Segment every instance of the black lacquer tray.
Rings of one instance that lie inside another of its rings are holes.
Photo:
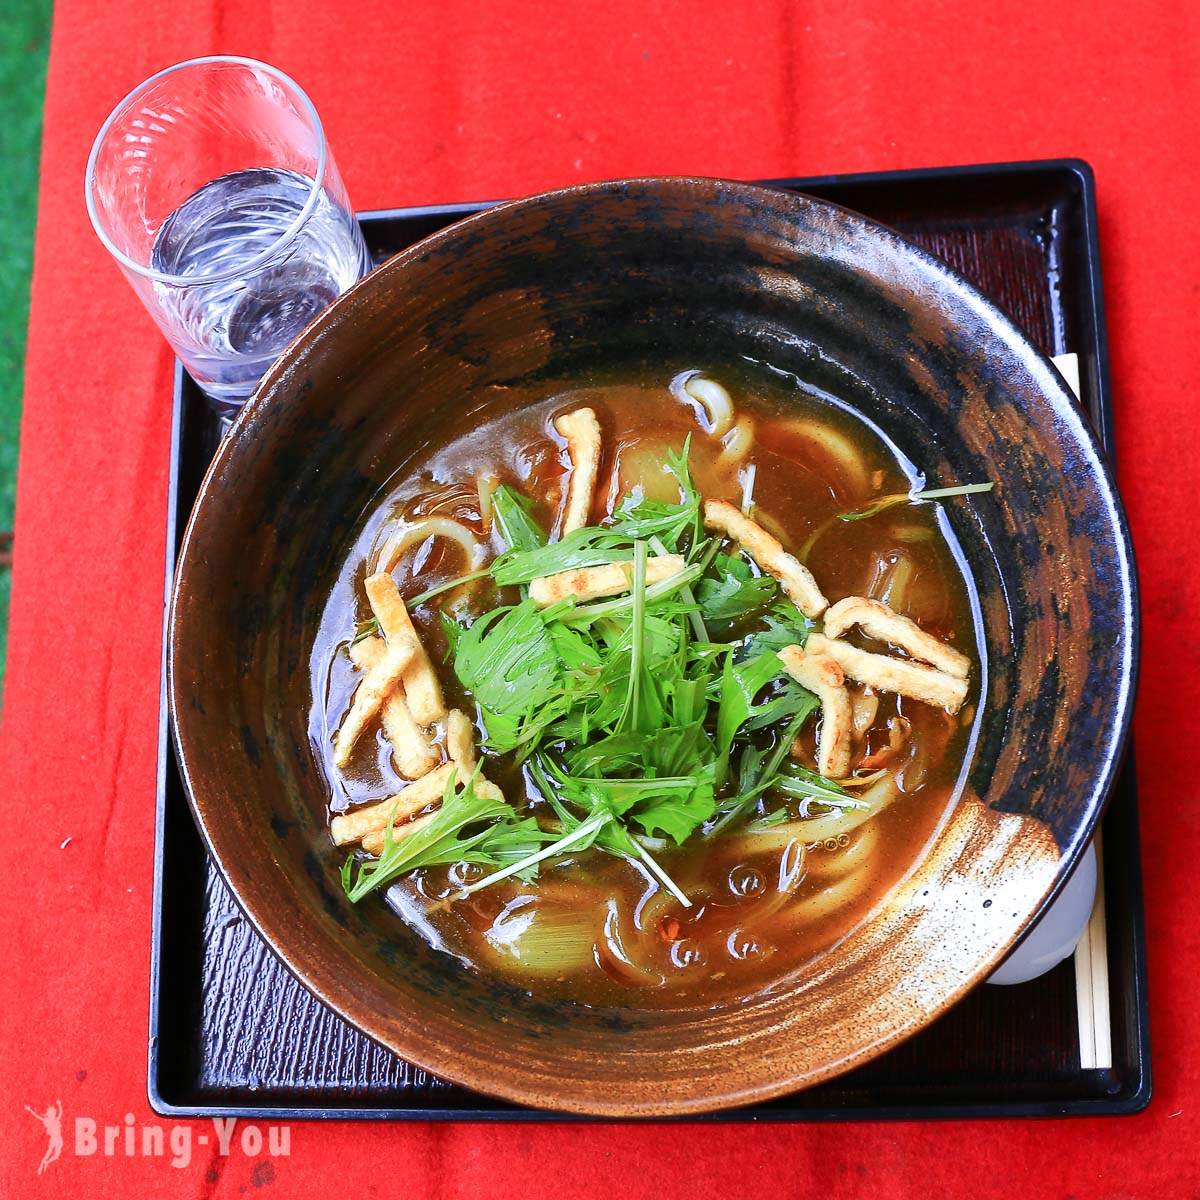
[[[164,1115],[496,1120],[571,1119],[507,1105],[437,1080],[377,1046],[311,997],[274,958],[239,910],[196,833],[170,746],[164,682],[160,734],[148,1089],[153,1109]],[[1103,868],[1111,1032],[1111,1069],[1081,1068],[1074,969],[1070,959],[1036,981],[1009,988],[981,986],[933,1025],[882,1057],[824,1085],[767,1104],[700,1119],[767,1121],[1129,1113],[1145,1107],[1150,1094],[1145,961],[1135,783],[1130,754],[1103,821]],[[1110,456],[1114,448],[1093,177],[1085,163],[1065,160],[771,182],[843,204],[886,223],[945,260],[996,301],[1046,354],[1077,353],[1085,407]],[[167,592],[188,513],[221,431],[196,386],[180,369],[176,374],[168,530]],[[406,208],[362,217],[368,243],[379,261],[485,204]]]

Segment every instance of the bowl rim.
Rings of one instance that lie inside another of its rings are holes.
[[[1061,849],[1053,881],[1004,946],[977,963],[964,982],[949,991],[935,1007],[885,1039],[804,1075],[722,1092],[718,1086],[699,1097],[671,1098],[654,1115],[693,1115],[771,1100],[818,1084],[880,1055],[924,1028],[984,980],[1019,945],[1058,896],[1079,865],[1107,806],[1129,740],[1139,670],[1141,634],[1138,578],[1129,524],[1116,486],[1115,473],[1079,403],[1048,356],[1038,350],[1008,314],[947,263],[880,222],[843,205],[782,186],[699,175],[644,175],[575,184],[497,203],[455,221],[396,253],[341,294],[281,353],[232,422],[200,484],[176,559],[167,623],[167,684],[172,740],[189,807],[207,849],[237,905],[284,968],[317,999],[381,1047],[447,1081],[508,1102],[546,1109],[545,1097],[507,1081],[461,1068],[453,1051],[419,1056],[371,1030],[354,1007],[314,980],[310,953],[287,944],[286,930],[258,912],[252,894],[245,894],[230,860],[221,853],[220,822],[210,823],[193,787],[177,719],[181,704],[175,665],[180,648],[180,596],[194,534],[212,484],[263,411],[269,410],[275,385],[285,378],[297,353],[320,337],[381,271],[394,271],[476,227],[542,204],[662,187],[714,193],[769,194],[800,206],[833,211],[866,228],[895,254],[908,257],[984,322],[1021,361],[1085,455],[1103,503],[1104,525],[1117,551],[1123,650],[1119,677],[1110,711],[1114,714],[1102,764],[1092,772],[1086,814],[1071,845]],[[552,1111],[611,1118],[638,1115],[618,1102],[556,1097]]]

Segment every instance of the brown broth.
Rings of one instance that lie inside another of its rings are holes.
[[[731,462],[705,430],[704,412],[673,399],[663,376],[564,389],[535,402],[492,403],[463,417],[442,442],[420,449],[398,475],[395,488],[368,518],[332,592],[312,654],[313,707],[309,731],[330,783],[331,814],[401,789],[382,735],[364,736],[346,773],[331,766],[331,737],[347,708],[357,677],[344,651],[356,623],[371,615],[361,586],[385,528],[396,516],[448,515],[477,533],[491,556],[501,545],[487,543],[476,479],[511,483],[540,502],[539,517],[548,526],[558,509],[569,459],[550,423],[555,415],[586,404],[596,411],[606,438],[592,522],[606,517],[622,494],[632,488],[673,500],[678,493],[661,463],[692,434],[691,468],[704,497],[738,501],[752,467],[754,516],[804,559],[831,600],[856,593],[886,600],[979,663],[969,591],[934,505],[903,505],[865,521],[839,522],[836,515],[912,486],[912,470],[852,412],[773,374],[714,372],[730,388],[739,417],[753,420],[754,440],[744,458]],[[810,838],[805,822],[754,834],[737,829],[708,841],[696,834],[682,847],[657,848],[654,855],[695,903],[685,910],[641,866],[595,851],[545,864],[536,886],[507,881],[453,903],[443,902],[479,871],[477,867],[418,871],[390,888],[387,899],[401,916],[440,949],[540,994],[596,1004],[648,1007],[711,1006],[763,990],[811,961],[849,933],[919,861],[954,798],[971,734],[973,704],[957,717],[925,705],[883,694],[871,731],[857,744],[856,761],[888,746],[888,719],[907,721],[912,734],[875,792],[891,798],[879,814],[845,834],[834,828]],[[406,598],[463,574],[470,566],[460,549],[441,539],[404,554],[394,574]],[[446,655],[438,612],[484,611],[504,599],[488,581],[464,586],[418,608],[413,619],[436,663]],[[537,793],[514,764],[489,758],[485,768],[513,803]],[[448,669],[441,671],[449,702],[475,712]],[[803,735],[812,761],[816,718]],[[856,638],[867,649],[887,649]]]

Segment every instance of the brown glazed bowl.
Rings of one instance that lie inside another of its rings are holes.
[[[185,538],[172,605],[169,652],[170,694],[177,751],[198,824],[236,897],[269,945],[316,996],[385,1047],[438,1076],[517,1103],[613,1117],[691,1113],[765,1100],[849,1069],[923,1027],[995,968],[1073,868],[1098,819],[1121,755],[1132,702],[1137,644],[1135,584],[1129,540],[1111,477],[1063,380],[1001,313],[944,265],[883,228],[837,207],[783,191],[705,179],[646,179],[576,187],[500,206],[461,222],[395,257],[339,299],[282,357],[240,416],[209,470]],[[719,1011],[642,1012],[551,1003],[471,972],[433,950],[376,900],[352,907],[339,887],[340,858],[326,832],[324,781],[307,738],[312,635],[339,564],[366,513],[452,403],[572,380],[625,363],[713,363],[741,355],[771,363],[851,402],[934,480],[997,480],[995,493],[946,507],[978,586],[984,663],[979,734],[965,791],[926,860],[852,936],[768,993]]]

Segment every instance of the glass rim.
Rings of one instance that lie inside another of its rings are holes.
[[[97,235],[105,247],[123,268],[140,277],[175,286],[199,286],[223,282],[254,271],[270,262],[282,246],[293,240],[315,210],[323,187],[327,168],[328,152],[323,126],[316,109],[304,89],[282,70],[256,59],[230,55],[211,55],[189,59],[164,68],[139,83],[116,104],[98,132],[89,155],[85,177],[85,200],[90,220]],[[187,69],[211,64],[232,65],[266,72],[294,92],[311,122],[317,141],[317,166],[305,204],[294,220],[270,245],[250,259],[229,270],[184,276],[157,270],[134,259],[117,246],[104,224],[97,206],[95,195],[96,169],[102,148],[115,122],[139,97],[160,80]]]

